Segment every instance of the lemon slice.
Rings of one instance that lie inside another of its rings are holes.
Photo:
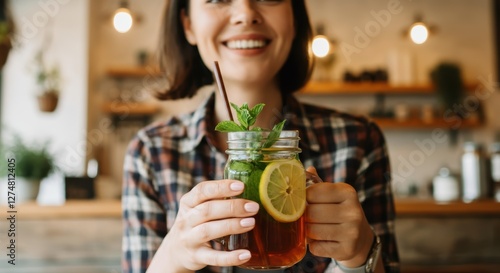
[[[283,222],[292,222],[298,220],[304,212],[306,205],[306,177],[304,169],[301,163],[296,160],[286,160],[282,161],[275,161],[266,166],[261,176],[259,188],[259,194],[262,204],[266,210],[276,221]]]

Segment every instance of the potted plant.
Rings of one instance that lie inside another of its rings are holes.
[[[56,108],[58,104],[59,95],[60,91],[60,74],[58,66],[54,66],[49,68],[45,63],[43,53],[42,51],[39,51],[35,57],[36,77],[37,83],[39,86],[39,93],[37,97],[40,110],[43,112],[53,112]]]
[[[436,94],[439,100],[441,107],[441,112],[445,113],[450,111],[462,103],[465,95],[465,91],[461,75],[461,71],[458,65],[453,63],[443,62],[436,66],[431,72],[431,78],[436,90]],[[451,145],[456,145],[458,134],[458,128],[450,128],[449,133]],[[459,111],[452,114],[461,120],[468,117]]]
[[[11,41],[13,37],[14,29],[14,24],[11,18],[7,0],[0,0],[0,69],[3,67],[7,60],[10,51],[12,47]]]
[[[441,104],[444,109],[451,109],[456,104],[461,103],[465,94],[459,66],[455,64],[451,63],[440,63],[431,73],[431,78],[436,88],[436,91]]]
[[[34,145],[30,146],[24,143],[19,137],[15,137],[13,143],[13,144],[2,147],[2,158],[4,159],[15,158],[15,167],[10,169],[4,168],[0,168],[0,177],[7,177],[10,173],[10,171],[14,171],[15,175],[16,201],[20,202],[28,200],[36,200],[39,190],[40,182],[56,169],[55,160],[54,156],[47,151],[48,142],[42,145]],[[6,181],[8,179],[2,179]]]

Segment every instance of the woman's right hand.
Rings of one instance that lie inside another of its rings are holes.
[[[257,213],[259,206],[256,202],[239,198],[227,199],[242,194],[244,187],[243,182],[232,180],[202,181],[180,199],[180,207],[174,223],[154,257],[147,272],[188,272],[201,269],[208,265],[217,266],[236,266],[247,262],[250,258],[250,251],[242,249],[226,252],[212,249],[210,241],[233,234],[238,234],[250,231],[254,226],[255,220],[252,216]]]

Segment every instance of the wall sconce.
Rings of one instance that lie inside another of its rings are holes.
[[[319,58],[323,58],[327,57],[333,53],[334,47],[333,49],[334,44],[324,33],[324,26],[321,24],[317,26],[316,31],[316,36],[314,36],[311,47],[312,52],[315,57]]]
[[[329,37],[325,35],[324,26],[320,23],[316,28],[316,34],[313,39],[311,46],[311,52],[315,58],[316,68],[315,76],[315,80],[321,81],[330,80],[330,69],[334,61],[335,43]]]
[[[422,19],[422,16],[418,15],[415,18],[415,22],[406,30],[403,33],[404,37],[409,37],[413,43],[414,43],[419,45],[424,43],[427,41],[430,34],[435,34],[436,30],[436,27],[425,23]]]
[[[113,18],[113,25],[116,31],[120,33],[124,33],[128,32],[131,28],[133,24],[134,20],[130,11],[128,7],[128,1],[126,0],[122,0],[120,3],[120,8],[114,13]]]
[[[416,44],[422,44],[426,42],[428,38],[429,32],[428,28],[425,24],[421,22],[418,22],[413,24],[410,28],[410,37],[412,41]]]

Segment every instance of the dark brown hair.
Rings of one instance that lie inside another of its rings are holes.
[[[164,76],[166,76],[170,86],[165,91],[154,94],[160,100],[178,99],[192,97],[201,86],[213,83],[213,77],[212,73],[204,64],[196,46],[189,44],[185,36],[181,16],[181,10],[189,11],[189,0],[170,0],[167,4],[164,16],[160,40],[160,67]],[[292,46],[287,60],[281,69],[278,73],[278,79],[280,90],[285,94],[295,92],[304,86],[309,79],[312,71],[313,59],[309,51],[309,45],[312,38],[312,31],[305,3],[305,0],[292,0],[292,4],[296,37],[292,42]]]

